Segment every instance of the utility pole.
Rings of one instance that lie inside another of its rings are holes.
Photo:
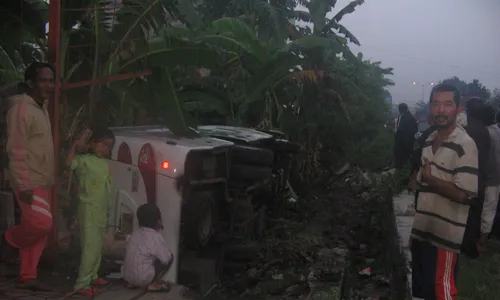
[[[53,187],[51,211],[53,221],[53,225],[49,236],[47,245],[48,251],[45,251],[45,258],[50,262],[55,262],[57,258],[59,239],[58,229],[59,217],[59,171],[60,135],[60,119],[59,102],[61,82],[60,79],[60,66],[61,44],[61,15],[62,5],[61,0],[51,0],[49,6],[49,23],[48,42],[49,62],[54,66],[55,72],[54,76],[55,82],[55,88],[53,98],[49,103],[49,109],[52,126],[52,130],[55,154],[54,153],[55,161],[55,182]]]
[[[426,86],[434,86],[434,82],[430,82],[429,84],[422,84],[415,81],[414,80],[413,85],[420,85],[422,89],[421,94],[421,101],[425,103],[424,99],[425,89]]]

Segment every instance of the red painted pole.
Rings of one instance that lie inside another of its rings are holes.
[[[152,70],[146,70],[139,72],[135,73],[131,73],[112,75],[107,77],[88,80],[76,82],[67,83],[61,86],[62,89],[65,90],[74,88],[83,87],[95,84],[103,84],[108,83],[114,81],[130,79],[147,76],[152,74]]]
[[[52,126],[55,155],[55,181],[53,189],[53,194],[51,211],[53,218],[53,225],[51,233],[49,237],[46,254],[48,254],[48,259],[54,261],[57,256],[59,240],[58,234],[59,216],[59,175],[60,131],[60,105],[61,77],[60,62],[61,40],[61,0],[51,0],[49,6],[49,35],[48,46],[49,62],[54,65],[55,73],[55,85],[54,96],[49,106]]]

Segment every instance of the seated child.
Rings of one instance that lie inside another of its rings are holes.
[[[147,287],[148,292],[167,292],[169,289],[168,285],[162,279],[171,266],[173,260],[173,256],[160,232],[163,228],[160,209],[154,204],[149,203],[139,206],[137,212],[137,218],[140,227],[131,234],[127,245],[123,269],[123,277],[130,287]]]

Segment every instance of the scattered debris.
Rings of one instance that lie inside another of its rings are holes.
[[[234,274],[235,268],[228,268],[234,261],[234,254],[226,255],[225,268],[228,272],[225,281],[205,299],[300,299],[305,300],[340,299],[343,292],[343,299],[361,300],[376,299],[386,299],[392,292],[392,273],[381,264],[384,248],[385,226],[371,204],[381,200],[374,188],[380,177],[345,163],[332,177],[326,180],[326,188],[310,190],[308,197],[302,197],[295,207],[285,213],[283,218],[269,220],[270,227],[252,260],[247,256],[246,268]],[[352,268],[356,268],[355,274],[357,278],[348,278]],[[342,292],[347,279],[349,287]]]
[[[358,274],[362,276],[371,276],[371,268],[369,267],[362,269]]]
[[[342,167],[335,172],[335,175],[340,176],[344,175],[344,174],[350,170],[351,170],[351,167],[349,163],[345,163]]]
[[[390,285],[391,283],[391,279],[385,276],[381,275],[377,275],[372,279],[378,283],[382,285]]]

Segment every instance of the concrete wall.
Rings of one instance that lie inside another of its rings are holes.
[[[399,251],[403,256],[405,261],[407,274],[407,280],[406,284],[408,295],[408,299],[412,299],[411,296],[411,255],[409,247],[409,240],[415,212],[414,203],[414,195],[405,192],[398,195],[393,198],[393,207],[394,215],[397,231],[397,238],[399,246]]]

